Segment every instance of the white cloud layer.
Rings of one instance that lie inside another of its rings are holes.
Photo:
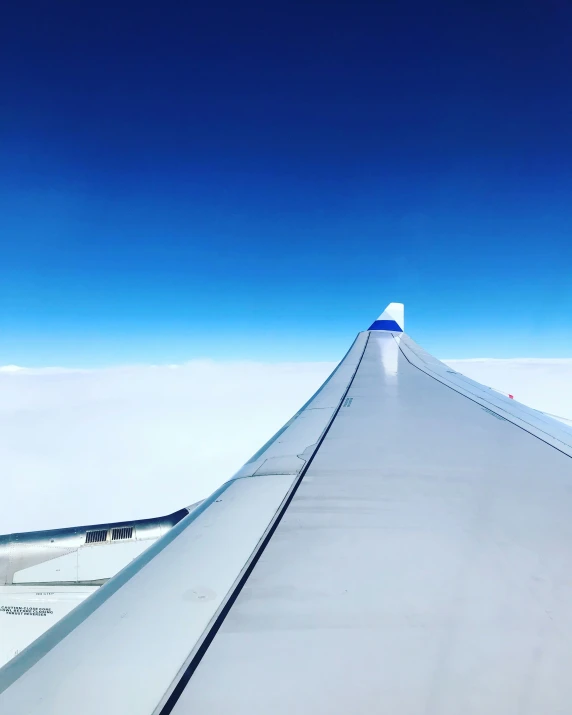
[[[0,502],[0,533],[145,517],[168,513],[207,496],[230,476],[306,401],[333,369],[333,363],[266,364],[231,362],[194,361],[180,366],[142,366],[97,370],[77,370],[0,368],[0,463],[2,471],[2,498]],[[480,382],[513,394],[518,400],[538,409],[572,419],[572,360],[454,360],[447,363]]]
[[[0,463],[2,471],[2,498],[0,502],[0,533],[6,533],[145,517],[165,514],[204,498],[230,477],[312,395],[335,366],[329,363],[271,364],[195,361],[179,366],[142,366],[86,371],[14,369],[0,372]]]

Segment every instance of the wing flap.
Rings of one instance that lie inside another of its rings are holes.
[[[413,365],[435,379],[457,391],[512,422],[572,457],[572,430],[561,422],[522,404],[453,370],[426,352],[405,334],[399,337],[398,345],[406,359]]]

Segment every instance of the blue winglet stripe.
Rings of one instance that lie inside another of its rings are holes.
[[[396,332],[403,332],[402,328],[395,321],[391,320],[376,320],[367,330],[382,330]]]

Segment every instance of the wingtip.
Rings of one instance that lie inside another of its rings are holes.
[[[381,314],[376,321],[375,320],[368,329],[369,331],[376,330],[395,332],[404,332],[404,303],[390,303]]]

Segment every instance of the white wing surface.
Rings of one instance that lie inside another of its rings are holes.
[[[0,671],[0,712],[15,715],[96,715],[226,714],[230,715],[380,713],[453,715],[569,712],[572,695],[572,518],[572,431],[565,426],[462,376],[428,355],[403,332],[403,307],[393,303],[368,330],[360,334],[336,371],[309,403],[225,485],[128,566]]]
[[[0,666],[6,663],[124,567],[137,557],[198,505],[194,504],[166,516],[122,522],[72,527],[33,532],[0,535]]]

